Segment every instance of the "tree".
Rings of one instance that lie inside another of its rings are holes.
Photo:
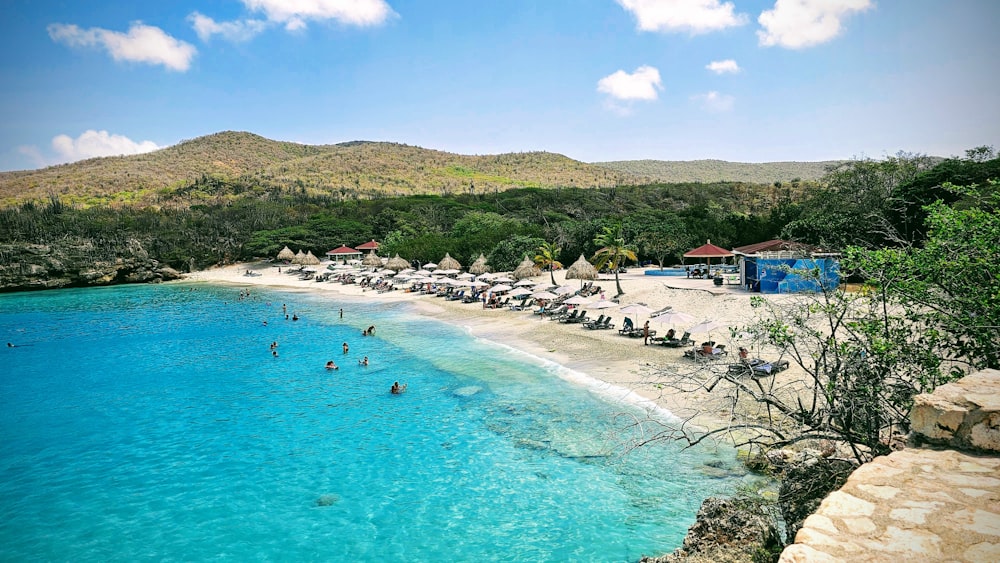
[[[541,239],[519,235],[515,235],[511,237],[501,241],[488,253],[488,262],[495,271],[509,271],[514,269],[520,263],[524,256],[530,253],[545,241]]]
[[[690,247],[690,239],[687,235],[682,223],[678,222],[662,222],[651,228],[643,231],[638,237],[639,245],[643,252],[656,258],[661,270],[664,266],[664,262],[668,256],[676,256],[681,250]]]
[[[550,273],[550,277],[552,285],[556,285],[553,269],[564,266],[557,259],[561,249],[556,242],[543,242],[538,248],[538,253],[534,257],[535,264],[542,268],[547,268]]]
[[[595,245],[599,247],[592,259],[599,270],[605,267],[611,268],[614,272],[618,297],[624,294],[620,284],[618,269],[627,260],[637,260],[634,248],[627,244],[622,233],[622,224],[612,227],[604,227],[601,233],[596,236],[593,241]]]

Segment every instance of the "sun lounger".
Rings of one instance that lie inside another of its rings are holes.
[[[664,339],[660,344],[667,347],[673,347],[675,348],[682,347],[693,344],[693,342],[690,338],[690,333],[685,332],[680,339]]]
[[[730,374],[737,375],[743,374],[755,377],[766,377],[787,370],[790,363],[786,360],[779,360],[774,362],[770,362],[759,358],[743,360],[740,363],[728,365],[728,371]]]
[[[587,316],[587,312],[581,310],[577,316],[569,318],[559,321],[569,324],[577,324],[586,322],[590,320]]]
[[[615,327],[611,322],[612,318],[610,316],[606,317],[602,316],[596,321],[588,323],[584,323],[584,326],[589,329],[601,330],[602,329],[611,329]]]
[[[583,325],[586,328],[595,328],[594,325],[598,325],[604,321],[605,315],[601,314],[596,320],[592,320],[584,322]]]
[[[624,335],[628,335],[634,328],[633,321],[629,317],[625,317],[623,327],[619,330],[619,334]]]
[[[688,350],[684,351],[684,357],[690,359],[712,360],[721,358],[729,354],[725,349],[725,345],[715,345],[710,353],[700,348]]]

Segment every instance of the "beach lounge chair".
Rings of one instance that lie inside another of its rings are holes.
[[[619,334],[624,335],[628,335],[634,328],[633,321],[629,317],[625,317],[624,320],[623,327],[619,330]]]
[[[728,365],[728,372],[733,375],[750,375],[754,377],[766,377],[787,370],[789,366],[788,360],[780,360],[773,362],[767,361],[759,358],[742,360],[738,363]]]
[[[560,322],[571,322],[578,317],[581,312],[582,311],[578,309],[574,309],[573,311],[550,317],[550,320],[556,320]]]
[[[684,357],[690,359],[713,360],[721,358],[727,355],[729,353],[725,349],[725,345],[711,345],[711,352],[710,352],[704,348],[698,348],[684,351]]]
[[[531,308],[532,304],[535,299],[528,297],[521,300],[521,301],[510,306],[510,310],[515,311],[523,311]]]
[[[690,332],[685,332],[680,339],[672,339],[668,340],[664,339],[661,344],[667,347],[675,347],[673,348],[681,347],[693,344],[693,342],[690,338]]]
[[[568,306],[564,305],[559,305],[555,307],[541,313],[540,314],[544,316],[550,316],[548,317],[556,316],[560,315],[564,313],[568,310]]]
[[[587,321],[582,324],[586,328],[596,328],[595,325],[598,325],[604,321],[605,315],[601,314],[596,320]]]
[[[587,316],[587,311],[580,310],[578,315],[574,317],[562,320],[561,322],[572,324],[577,324],[586,322],[590,320]]]

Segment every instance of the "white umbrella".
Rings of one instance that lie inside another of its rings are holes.
[[[411,274],[415,272],[416,271],[412,268],[405,268],[405,269],[399,271],[400,274]]]
[[[495,278],[496,276],[495,274],[486,272],[488,273],[484,273],[477,276],[477,279],[482,280],[491,280]]]
[[[720,328],[724,328],[726,325],[716,321],[705,321],[695,325],[687,329],[687,332],[692,334],[703,333],[707,333]],[[665,318],[666,315],[660,316]]]
[[[557,288],[559,286],[543,283],[542,283],[535,286],[534,289],[536,291],[550,291]]]
[[[621,308],[621,312],[624,314],[646,315],[654,310],[644,305],[640,303],[634,303],[629,305],[628,305]],[[693,318],[690,320],[694,320]]]
[[[534,298],[542,300],[548,300],[555,299],[558,295],[545,291],[542,291],[531,294]]]
[[[517,287],[512,290],[508,295],[512,297],[518,297],[531,294],[531,291],[526,289],[522,287]]]
[[[660,324],[669,325],[675,325],[694,321],[697,318],[692,315],[677,311],[671,311],[652,318],[653,321]],[[688,332],[694,332],[689,330]]]
[[[575,293],[576,289],[570,286],[562,286],[555,289],[554,292],[559,295],[562,295],[570,293]]]
[[[620,304],[610,301],[606,300],[600,300],[596,302],[589,304],[589,307],[596,310],[604,309],[616,307]]]
[[[474,274],[469,273],[465,272],[467,273],[462,273],[456,276],[459,279],[471,280],[475,277]]]
[[[489,284],[488,283],[481,281],[477,280],[469,283],[469,286],[476,288],[480,288],[489,286]]]
[[[496,293],[509,291],[513,289],[513,287],[508,285],[502,284],[498,284],[500,285],[492,286],[491,291]]]
[[[528,279],[523,279],[525,280],[521,280],[514,284],[515,287],[519,287],[530,286],[536,285],[536,282],[533,281]]]
[[[447,269],[443,270],[438,270],[434,273],[438,274],[449,275],[453,275],[457,274],[461,271],[460,270],[454,269]]]
[[[427,276],[431,274],[431,272],[425,269],[421,269],[414,272],[415,274],[423,276]]]
[[[492,281],[499,283],[510,283],[516,281],[506,276],[500,276],[502,277],[494,278]]]
[[[423,265],[423,269],[433,270],[431,269],[435,269],[439,266],[435,263],[427,263]]]
[[[586,297],[580,296],[575,296],[562,302],[565,304],[574,305],[589,305],[590,301]]]

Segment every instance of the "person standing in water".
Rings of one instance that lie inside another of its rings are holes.
[[[344,342],[342,346],[343,350],[343,353],[346,354],[349,352],[349,346],[347,342]]]

